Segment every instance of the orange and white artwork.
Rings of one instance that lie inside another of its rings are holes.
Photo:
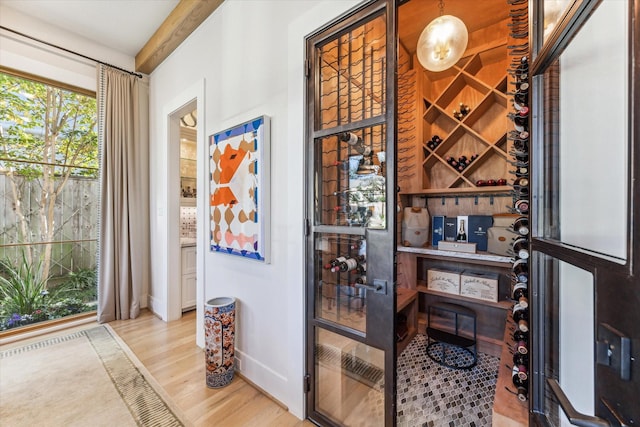
[[[269,150],[269,118],[265,115],[224,131],[211,135],[209,149],[210,177],[210,237],[211,251],[226,253],[268,262],[268,240]]]

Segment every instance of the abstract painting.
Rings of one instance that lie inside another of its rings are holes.
[[[210,170],[210,250],[239,256],[269,263],[269,171],[270,125],[268,115],[259,117],[210,136],[209,154]]]

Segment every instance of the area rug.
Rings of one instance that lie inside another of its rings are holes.
[[[28,345],[0,351],[0,419],[2,425],[13,426],[180,426],[189,425],[184,417],[127,346],[107,324],[61,336],[47,339]]]

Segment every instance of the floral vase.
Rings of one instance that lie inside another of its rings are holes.
[[[205,346],[206,370],[206,383],[208,387],[213,388],[223,387],[227,385],[232,381],[234,374],[234,346],[235,324],[235,298],[227,297],[219,297],[207,301],[205,305],[204,318]]]

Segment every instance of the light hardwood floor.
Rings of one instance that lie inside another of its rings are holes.
[[[282,427],[315,426],[308,421],[301,421],[270,398],[238,376],[226,387],[219,389],[210,389],[205,384],[205,366],[203,350],[195,345],[195,311],[187,313],[179,320],[166,323],[145,309],[137,319],[108,323],[126,343],[153,376],[195,426],[265,426]]]

